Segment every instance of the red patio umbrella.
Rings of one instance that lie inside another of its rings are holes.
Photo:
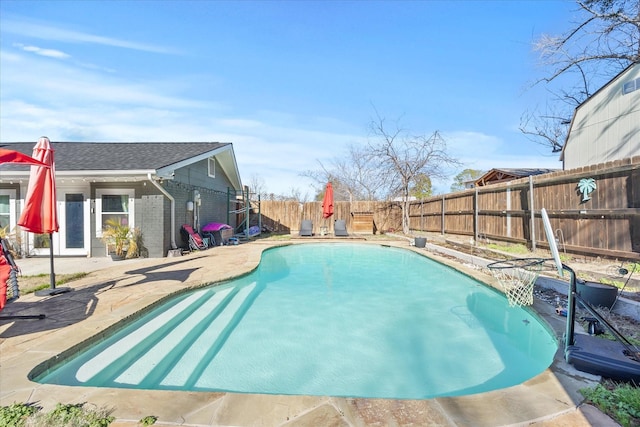
[[[324,197],[322,205],[323,213],[323,218],[328,218],[332,216],[334,212],[333,190],[331,182],[328,182],[326,188]]]
[[[19,270],[6,246],[4,240],[0,239],[0,311],[5,307],[7,296],[7,283],[10,278],[13,278],[12,285],[15,286],[13,293],[14,298],[17,297],[17,282],[12,274]],[[48,168],[50,167],[46,164],[22,153],[12,150],[0,148],[0,164],[7,163],[12,163],[36,165]],[[43,319],[45,315],[38,315],[36,316],[3,316],[2,319],[31,318]]]
[[[48,168],[49,166],[31,157],[19,152],[12,150],[0,148],[0,163],[16,163],[34,165],[43,166]]]
[[[56,293],[66,292],[68,288],[55,290],[55,278],[53,256],[53,232],[57,232],[59,228],[57,214],[56,195],[55,172],[54,151],[47,137],[41,137],[34,148],[32,157],[49,166],[48,167],[36,166],[31,166],[29,182],[24,209],[17,224],[26,230],[36,234],[48,233],[50,237],[51,283],[50,289],[43,292],[38,291],[35,295],[50,295]]]

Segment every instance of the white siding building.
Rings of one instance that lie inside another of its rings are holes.
[[[640,155],[640,63],[635,63],[628,67],[619,74],[576,108],[561,156],[565,170],[616,160],[627,158]]]

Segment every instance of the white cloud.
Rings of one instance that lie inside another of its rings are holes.
[[[29,46],[17,43],[13,45],[27,52],[35,53],[35,54],[43,56],[48,57],[59,59],[65,59],[71,56],[59,50],[51,49],[46,49],[35,46]]]
[[[116,47],[141,51],[165,54],[178,54],[178,50],[165,46],[159,46],[151,44],[139,43],[77,31],[59,28],[48,24],[38,23],[23,18],[15,15],[7,15],[2,18],[2,32],[17,35],[28,38],[33,38],[50,41],[54,41],[78,44],[93,44]]]

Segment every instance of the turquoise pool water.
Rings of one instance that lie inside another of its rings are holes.
[[[411,251],[383,246],[339,243],[294,245],[266,251],[257,270],[237,280],[180,295],[35,379],[39,382],[65,385],[152,389],[219,391],[274,394],[345,396],[356,397],[416,399],[471,394],[516,385],[539,374],[550,365],[558,345],[551,334],[528,310],[509,306],[503,295],[454,270]]]

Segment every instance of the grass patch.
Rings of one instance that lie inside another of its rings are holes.
[[[624,282],[616,280],[605,278],[600,278],[599,281],[600,283],[614,286],[620,289],[624,287]]]
[[[14,403],[14,404],[0,408],[0,424],[4,427],[64,427],[68,426],[81,427],[108,427],[115,419],[111,414],[114,409],[99,408],[86,403],[72,404],[57,404],[55,409],[49,412],[42,412],[40,407],[30,404]]]
[[[501,244],[491,243],[487,244],[487,248],[493,250],[504,252],[511,254],[522,255],[530,253],[529,249],[523,244]]]
[[[285,240],[289,240],[291,239],[291,235],[289,234],[277,234],[273,233],[267,237],[264,238],[267,240],[274,240],[278,241]]]
[[[612,418],[617,422],[624,427],[635,427],[640,426],[640,388],[631,384],[625,383],[618,383],[607,380],[593,388],[579,389],[580,393],[585,397],[587,401]]]
[[[40,275],[20,276],[18,278],[18,283],[21,294],[29,294],[42,289],[46,289],[50,287],[50,274],[38,274]],[[64,274],[56,275],[56,286],[58,286],[86,277],[89,273],[80,272],[82,273]]]

